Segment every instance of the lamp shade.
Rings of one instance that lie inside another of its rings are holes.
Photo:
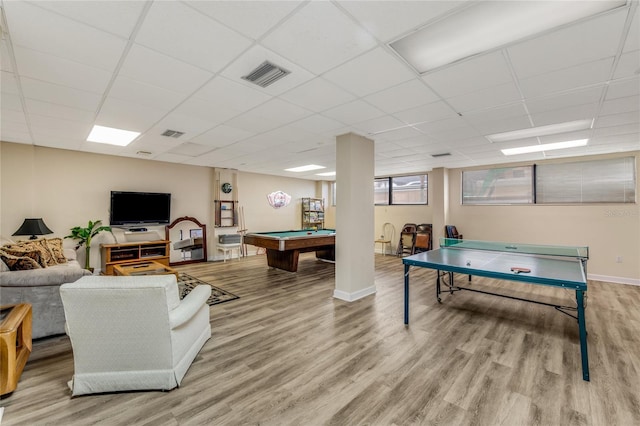
[[[36,235],[44,235],[53,233],[53,231],[48,228],[44,222],[42,218],[26,218],[20,228],[12,235],[31,235],[30,239],[37,239]]]

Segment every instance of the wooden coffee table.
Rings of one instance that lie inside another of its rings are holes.
[[[178,279],[178,271],[170,267],[153,260],[143,261],[134,263],[115,265],[113,268],[116,276],[125,276],[152,275],[157,275],[174,274]]]

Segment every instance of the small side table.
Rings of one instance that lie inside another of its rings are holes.
[[[25,365],[32,350],[32,308],[30,304],[0,305],[0,396],[14,391]]]
[[[240,255],[241,249],[241,243],[224,244],[218,243],[217,246],[218,250],[223,252],[223,262],[226,262],[228,252],[230,261],[233,257],[233,249],[237,250],[238,261],[240,259],[241,253]]]

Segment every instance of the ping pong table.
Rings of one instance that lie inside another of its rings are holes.
[[[583,379],[589,382],[589,369],[587,347],[587,335],[585,319],[585,294],[587,290],[587,273],[588,247],[552,246],[440,238],[440,249],[420,253],[403,258],[404,270],[404,324],[409,325],[409,275],[411,266],[433,269],[437,271],[436,286],[436,298],[441,304],[442,284],[450,294],[463,290],[492,295],[549,306],[577,320],[579,333]],[[492,292],[455,284],[453,274],[459,273],[471,276],[478,276],[575,290],[576,306],[564,306]]]

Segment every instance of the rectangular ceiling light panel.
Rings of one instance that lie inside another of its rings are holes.
[[[87,138],[87,141],[92,142],[108,144],[119,146],[126,146],[134,140],[140,135],[140,132],[131,131],[95,125]]]
[[[420,29],[390,44],[392,48],[421,74],[441,67],[536,35],[555,28],[626,5],[627,0],[608,0],[604,1],[497,1],[477,2]]]
[[[528,138],[552,135],[576,131],[591,129],[595,120],[591,119],[587,119],[585,120],[579,120],[536,127],[489,135],[485,137],[492,143],[510,141]]]
[[[501,149],[502,153],[506,156],[546,151],[586,146],[588,142],[588,139],[582,139],[580,140],[569,141],[546,144],[535,145],[515,148],[505,149]]]
[[[285,171],[294,172],[302,172],[316,170],[326,168],[323,166],[316,165],[310,164],[312,165],[307,165],[293,168],[285,169]]]

